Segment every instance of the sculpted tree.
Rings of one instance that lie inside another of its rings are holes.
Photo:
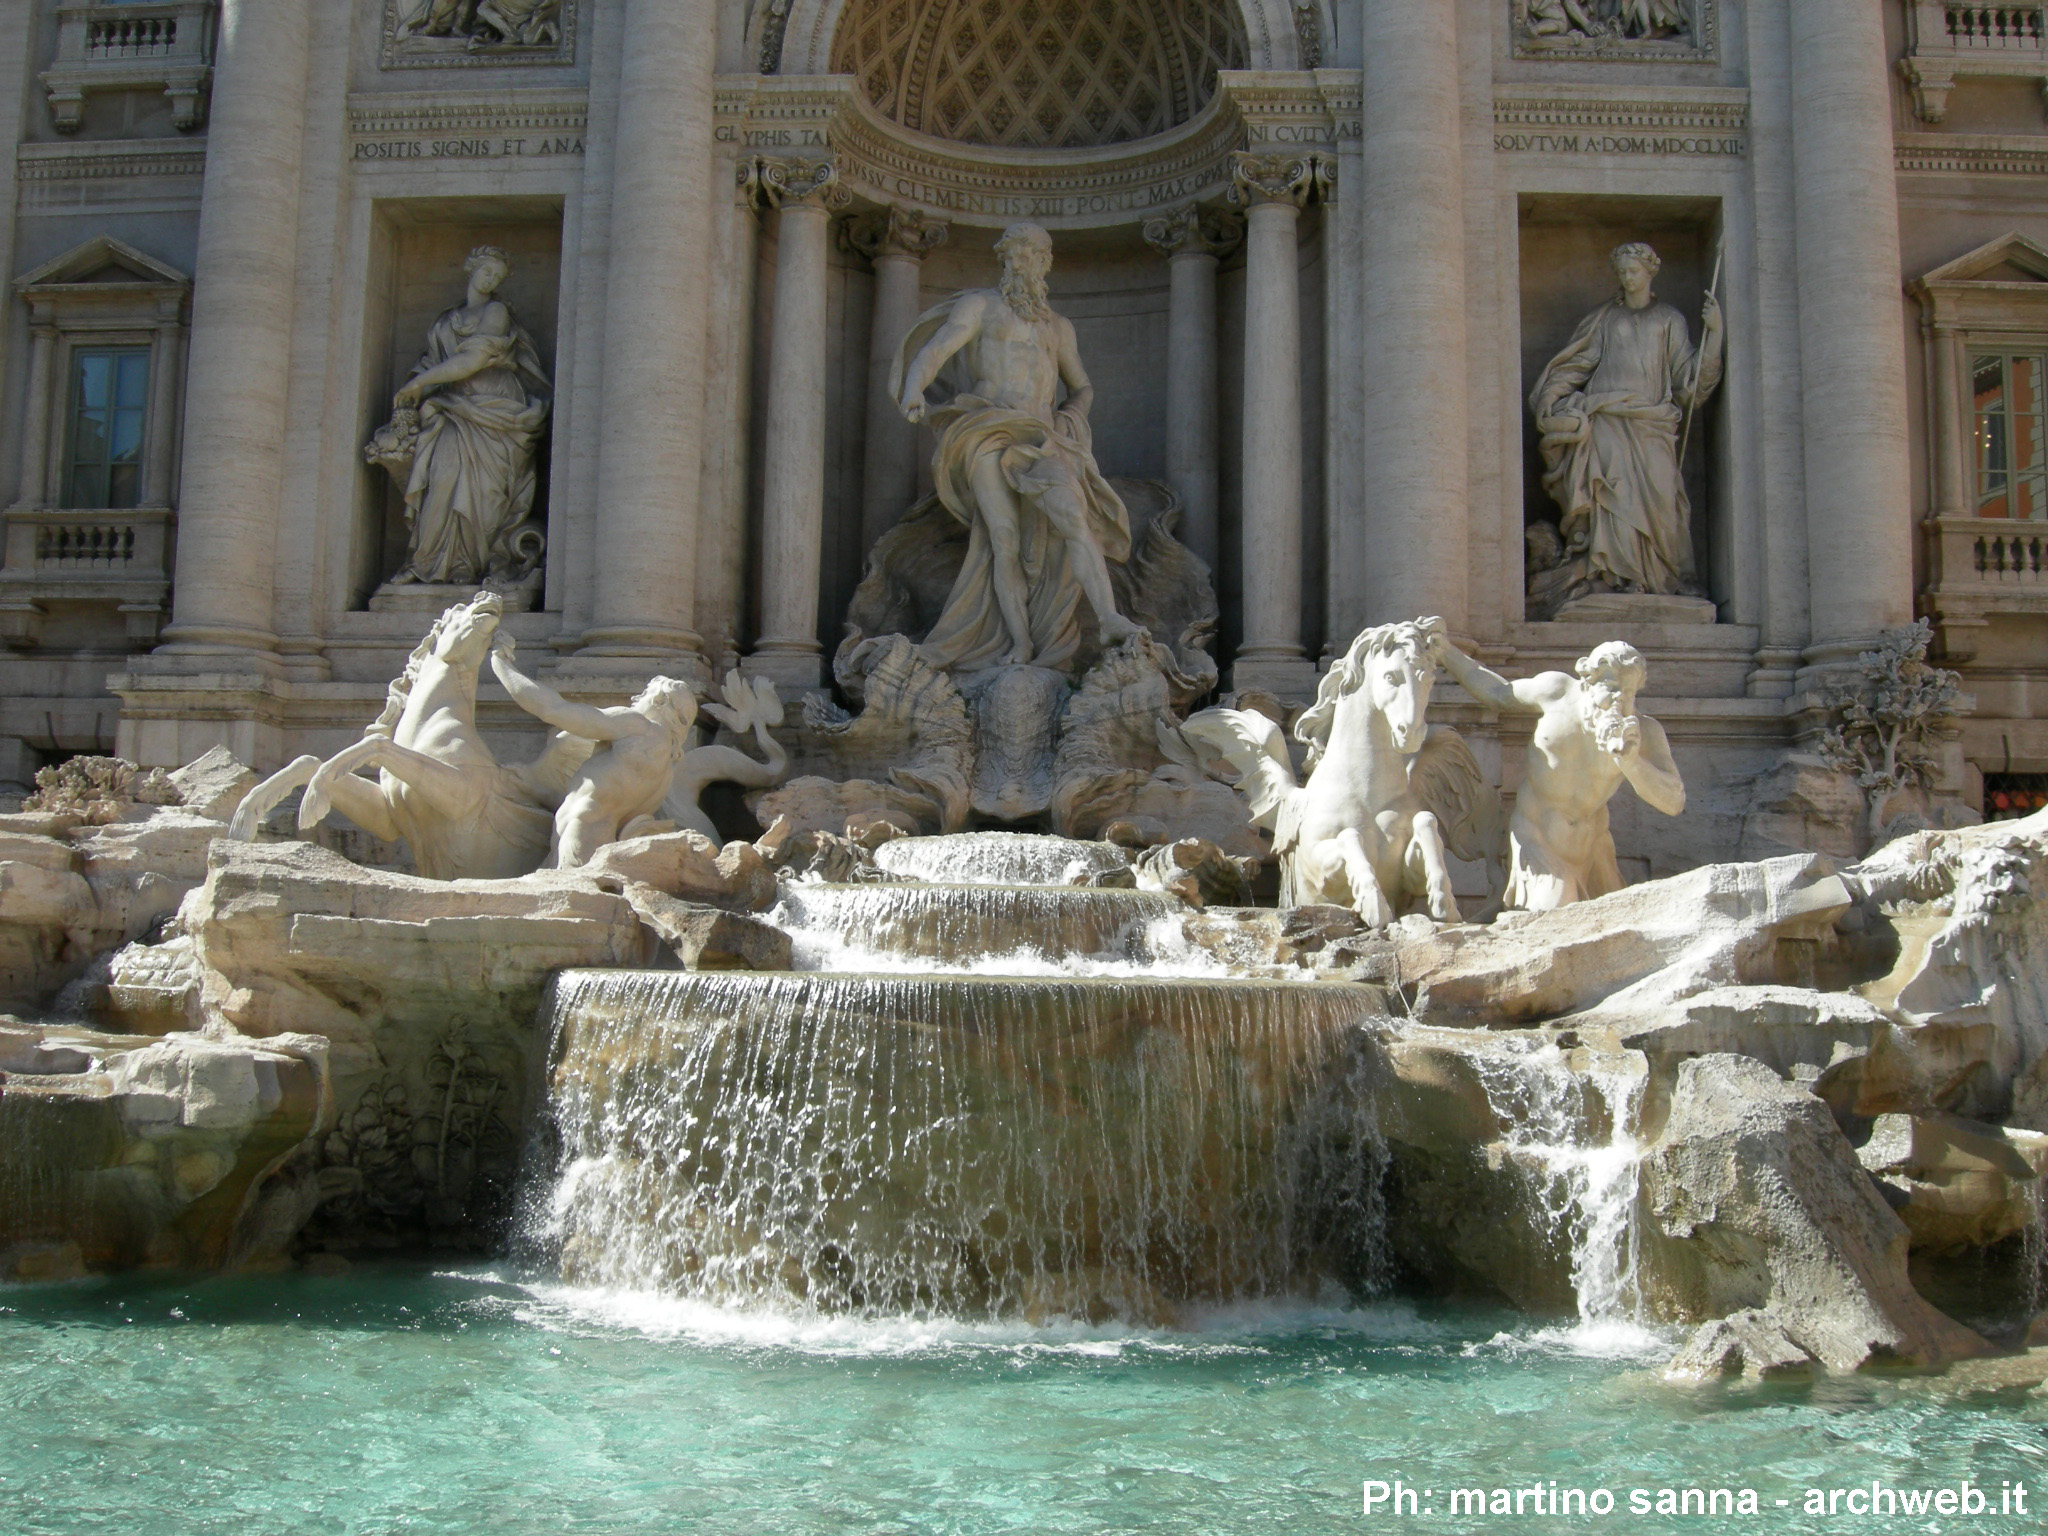
[[[1872,850],[1883,840],[1886,807],[1902,791],[1931,786],[1938,776],[1938,747],[1942,726],[1954,713],[1961,682],[1959,674],[1929,664],[1925,656],[1932,637],[1931,626],[1925,620],[1882,630],[1877,647],[1860,655],[1858,679],[1830,683],[1823,700],[1831,719],[1817,746],[1828,765],[1853,777],[1865,796],[1864,844]]]

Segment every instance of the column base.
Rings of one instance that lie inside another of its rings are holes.
[[[1229,681],[1229,690],[1240,693],[1255,690],[1269,692],[1288,703],[1309,703],[1316,694],[1318,675],[1315,663],[1302,656],[1239,656],[1232,666]]]
[[[272,632],[241,626],[173,623],[162,630],[162,642],[156,654],[174,657],[234,657],[274,659],[279,638]]]
[[[267,666],[250,667],[247,659],[216,655],[169,655],[160,652],[131,659],[128,670],[110,675],[107,687],[123,701],[116,734],[116,754],[145,767],[173,768],[187,764],[217,745],[262,774],[282,766],[285,748],[285,695],[289,688],[274,660]],[[190,665],[211,659],[211,671]]]
[[[817,651],[764,649],[755,651],[742,659],[739,670],[748,678],[768,678],[787,701],[825,687],[824,657]]]

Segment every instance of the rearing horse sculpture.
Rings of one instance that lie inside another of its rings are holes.
[[[1373,928],[1418,908],[1442,923],[1462,920],[1448,872],[1447,854],[1474,860],[1491,857],[1499,809],[1469,748],[1453,730],[1430,727],[1425,717],[1437,670],[1427,640],[1442,620],[1425,619],[1364,630],[1322,680],[1316,703],[1299,718],[1293,734],[1308,747],[1305,782],[1297,782],[1281,727],[1258,712],[1213,708],[1188,719],[1183,732],[1231,765],[1257,824],[1273,830],[1282,873],[1281,905],[1349,905]]]
[[[512,769],[500,765],[475,726],[477,678],[503,616],[502,600],[488,591],[443,612],[389,688],[385,710],[357,742],[327,760],[303,755],[250,792],[233,818],[231,836],[252,841],[263,819],[295,789],[306,789],[297,815],[300,832],[311,831],[333,807],[379,839],[408,841],[420,875],[438,879],[518,877],[539,867],[547,857],[555,812],[573,775],[595,748],[593,741],[557,732],[534,762]],[[358,772],[373,769],[379,777],[373,782]]]

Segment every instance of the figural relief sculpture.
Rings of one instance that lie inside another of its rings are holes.
[[[1443,620],[1425,618],[1364,630],[1322,679],[1316,702],[1295,724],[1294,737],[1308,747],[1305,782],[1298,783],[1279,724],[1257,711],[1217,708],[1189,717],[1182,731],[1192,743],[1219,756],[1234,771],[1257,824],[1271,829],[1281,868],[1281,906],[1332,904],[1353,908],[1369,926],[1380,927],[1415,909],[1442,923],[1462,920],[1447,866],[1450,855],[1475,861],[1487,858],[1498,828],[1498,803],[1463,738],[1426,720],[1443,638]]]
[[[1704,299],[1701,343],[1695,349],[1682,314],[1654,297],[1652,285],[1661,262],[1650,246],[1631,242],[1614,250],[1611,259],[1620,292],[1581,321],[1567,346],[1551,360],[1530,395],[1543,465],[1543,485],[1559,509],[1557,549],[1538,554],[1532,540],[1531,617],[1550,618],[1566,601],[1591,593],[1703,596],[1694,570],[1690,504],[1683,483],[1681,456],[1689,417],[1708,401],[1723,375],[1723,320],[1714,295]]]
[[[365,458],[387,470],[402,490],[409,536],[408,556],[390,582],[486,586],[528,606],[539,581],[546,534],[532,513],[537,490],[535,455],[552,406],[551,387],[531,337],[496,293],[511,271],[509,258],[495,246],[474,249],[464,265],[470,281],[464,303],[441,314],[430,329],[425,354],[394,398],[393,418],[365,445]]]
[[[1511,870],[1505,906],[1544,911],[1623,888],[1609,823],[1608,802],[1625,779],[1645,802],[1668,816],[1684,811],[1687,794],[1662,727],[1652,718],[1636,713],[1635,704],[1647,670],[1643,657],[1625,642],[1605,642],[1575,664],[1574,675],[1551,671],[1510,683],[1456,649],[1438,627],[1428,638],[1432,655],[1474,698],[1503,713],[1537,716],[1509,828]]]
[[[574,0],[386,0],[382,62],[385,68],[495,62],[511,64],[567,63],[573,56]]]
[[[1127,509],[1095,465],[1088,415],[1094,392],[1080,359],[1073,325],[1051,309],[1046,293],[1053,248],[1048,232],[1034,224],[1010,226],[995,247],[1004,264],[1000,288],[966,291],[922,314],[902,344],[889,384],[906,418],[937,428],[933,478],[946,511],[970,529],[969,550],[944,611],[922,644],[930,664],[948,671],[1029,665],[1060,672],[1072,662],[1088,629],[1108,649],[1138,629],[1116,609],[1107,562],[1128,559],[1131,539]],[[964,386],[942,405],[929,405],[925,394],[955,357],[964,365]]]
[[[1696,58],[1712,53],[1715,0],[1512,0],[1516,53],[1521,56]]]

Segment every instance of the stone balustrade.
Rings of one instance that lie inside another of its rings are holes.
[[[53,124],[60,132],[75,132],[83,122],[85,97],[90,93],[161,88],[171,103],[174,125],[185,131],[203,124],[211,79],[215,0],[146,0],[114,6],[103,3],[71,4],[57,9],[57,42],[53,66],[42,74]]]

